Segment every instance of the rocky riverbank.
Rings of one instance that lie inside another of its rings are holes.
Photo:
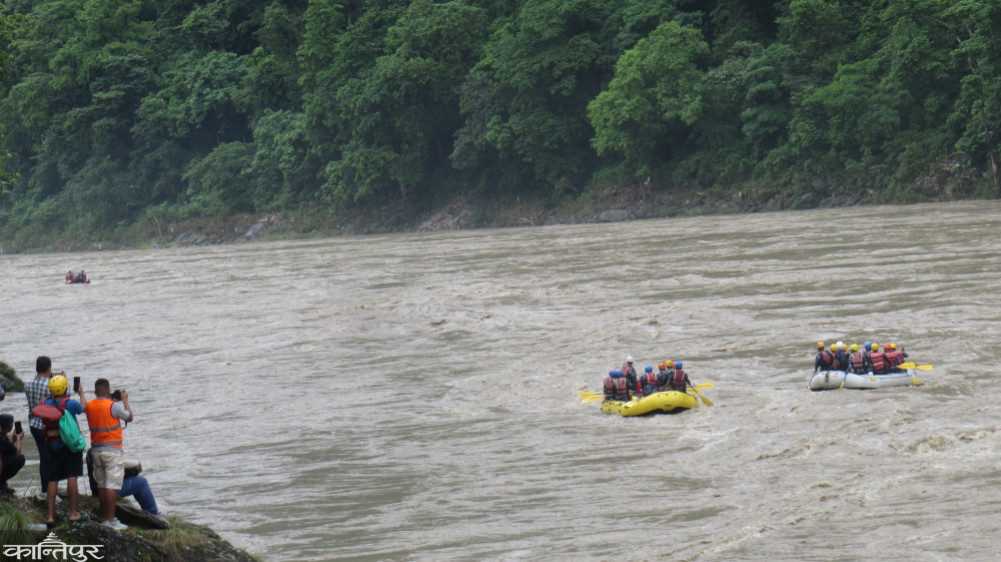
[[[162,519],[143,515],[140,510],[123,504],[117,513],[119,519],[130,525],[128,529],[117,531],[99,523],[97,498],[81,495],[79,499],[79,512],[88,516],[86,522],[68,522],[68,501],[64,500],[57,504],[55,513],[58,524],[53,528],[45,529],[46,503],[32,496],[0,497],[0,537],[2,544],[3,559],[50,560],[51,557],[12,557],[17,545],[28,546],[39,545],[60,548],[63,544],[72,547],[86,546],[84,553],[90,555],[85,558],[55,558],[71,560],[101,560],[105,562],[250,562],[257,560],[245,552],[232,546],[209,528],[189,523],[177,517]]]
[[[978,192],[976,177],[943,173],[922,178],[906,191],[881,192],[873,186],[829,183],[821,179],[803,180],[794,185],[744,184],[736,187],[720,186],[702,189],[696,186],[677,186],[669,190],[644,182],[592,187],[580,193],[562,193],[545,196],[480,194],[473,192],[461,193],[449,201],[430,206],[411,201],[389,201],[379,205],[334,209],[319,206],[264,213],[172,220],[155,213],[129,227],[117,229],[110,235],[94,233],[94,239],[62,238],[57,233],[51,240],[0,240],[0,253],[47,251],[92,251],[120,248],[191,246],[237,243],[260,239],[294,239],[380,233],[516,227],[623,221],[665,217],[842,207],[880,203],[917,203],[988,197],[993,194]]]

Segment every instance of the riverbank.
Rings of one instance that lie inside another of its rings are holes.
[[[130,248],[192,246],[239,243],[259,239],[296,239],[397,232],[419,232],[484,228],[500,228],[623,221],[682,216],[715,215],[818,208],[835,208],[873,204],[899,204],[992,198],[972,176],[943,174],[921,178],[909,190],[880,191],[869,185],[832,184],[819,179],[789,185],[743,184],[739,188],[723,187],[700,189],[692,186],[666,190],[644,181],[590,188],[580,193],[563,193],[549,196],[461,194],[442,204],[417,209],[412,202],[392,201],[377,207],[334,209],[316,206],[262,213],[247,213],[218,217],[172,219],[154,211],[134,224],[87,237],[56,233],[45,239],[0,239],[0,253],[67,252]]]
[[[99,523],[99,504],[95,498],[81,494],[79,498],[79,512],[88,516],[86,521],[70,523],[66,499],[58,503],[55,510],[57,525],[51,529],[45,529],[46,504],[32,496],[0,497],[0,536],[5,560],[12,559],[8,552],[17,550],[16,545],[37,545],[44,542],[46,547],[88,547],[87,560],[101,559],[106,562],[189,562],[193,560],[204,562],[253,562],[257,559],[230,544],[209,528],[189,523],[177,517],[170,516],[147,526],[140,520],[142,511],[129,507],[123,499],[123,508],[137,514],[131,519],[120,511],[118,517],[130,525],[128,529],[117,531]],[[25,556],[26,560],[51,558]],[[42,530],[31,530],[37,526]]]

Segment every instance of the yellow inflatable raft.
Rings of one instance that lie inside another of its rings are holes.
[[[626,402],[613,400],[603,400],[601,407],[602,411],[609,414],[619,414],[623,416],[635,416],[647,414],[659,411],[668,412],[673,412],[677,410],[698,407],[698,399],[690,394],[678,391],[666,391],[652,394],[639,399],[634,399]]]

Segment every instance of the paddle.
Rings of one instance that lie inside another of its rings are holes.
[[[710,400],[703,395],[699,387],[703,386],[702,384],[689,388],[692,388],[697,393],[699,397],[706,406],[711,406],[714,404]],[[711,382],[707,384],[712,384]],[[707,383],[702,383],[705,384]]]
[[[917,365],[913,362],[906,362],[897,366],[897,367],[901,369],[907,369],[930,370],[934,369],[932,365]]]

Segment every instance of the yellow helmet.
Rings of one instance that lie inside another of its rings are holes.
[[[859,347],[858,348],[858,344],[851,344],[850,349],[852,351],[858,351]]]
[[[48,384],[50,392],[53,396],[59,396],[65,394],[68,387],[68,383],[66,377],[61,375],[52,376]]]
[[[890,344],[891,348],[891,349],[896,350],[897,348],[897,344],[893,343]]]
[[[880,346],[878,343],[874,342],[873,342],[870,349],[873,352],[875,352],[879,351]]]
[[[825,346],[824,342],[817,342],[817,349],[823,349]]]

